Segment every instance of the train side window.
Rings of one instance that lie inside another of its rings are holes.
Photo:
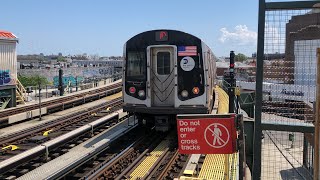
[[[170,68],[171,70],[170,63],[170,53],[168,52],[158,52],[157,55],[157,73],[160,75],[166,75],[170,74]]]

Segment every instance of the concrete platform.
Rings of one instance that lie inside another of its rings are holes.
[[[18,132],[24,129],[30,128],[44,123],[55,120],[56,119],[61,117],[66,116],[79,111],[88,109],[88,108],[96,106],[100,104],[102,104],[111,100],[111,98],[109,97],[105,97],[105,98],[95,101],[82,105],[72,108],[62,111],[58,112],[48,115],[43,116],[41,121],[40,122],[39,118],[35,118],[32,120],[31,120],[21,123],[4,128],[0,129],[0,137],[8,136],[9,135],[13,133]],[[117,94],[111,96],[114,98],[120,97],[122,95],[121,93],[117,93]]]
[[[293,179],[297,180],[308,179],[312,179],[308,172],[302,167],[303,161],[303,133],[294,133],[294,140],[295,138],[293,145],[288,139],[288,132],[271,131],[265,132],[264,130],[264,138],[262,144],[262,154],[261,179],[271,180],[278,179]]]
[[[197,170],[197,165],[200,158],[201,154],[192,154],[183,172],[184,176],[185,175],[193,176]]]
[[[73,148],[67,153],[55,159],[24,175],[17,179],[25,180],[44,179],[56,179],[60,176],[68,172],[73,168],[85,161],[89,157],[93,156],[97,152],[104,148],[112,141],[126,132],[135,127],[136,126],[128,126],[129,122],[126,120],[114,127],[101,133],[98,137],[94,137],[79,145]],[[134,124],[133,118],[130,118],[130,124]]]
[[[266,121],[275,122],[279,123],[280,122],[286,123],[290,125],[300,125],[306,123],[306,120],[302,120],[291,118],[286,117],[273,114],[266,113],[262,113],[262,118],[261,116],[262,121]],[[310,122],[309,124],[311,124]]]

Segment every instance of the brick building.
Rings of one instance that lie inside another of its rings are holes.
[[[292,18],[286,25],[286,36],[285,59],[285,64],[286,68],[284,69],[286,76],[285,75],[286,81],[284,82],[291,84],[305,85],[308,84],[313,84],[315,73],[316,72],[314,64],[315,64],[316,53],[315,52],[317,47],[320,47],[320,13],[317,11],[311,11],[310,13],[296,16],[292,16]],[[310,82],[305,80],[310,79]]]

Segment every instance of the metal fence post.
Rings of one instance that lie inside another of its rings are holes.
[[[308,167],[308,157],[309,159],[308,154],[308,142],[305,135],[303,137],[303,164],[307,169]]]
[[[320,162],[319,155],[319,149],[320,151],[319,144],[319,140],[320,133],[319,135],[320,125],[320,119],[319,115],[320,111],[320,73],[320,48],[317,48],[317,73],[316,92],[316,105],[315,118],[315,122],[314,126],[315,128],[315,132],[314,137],[315,135],[314,142],[314,152],[315,150],[314,159],[314,180],[319,180],[319,175],[320,177],[319,170],[319,160]]]
[[[252,178],[255,180],[259,180],[261,177],[261,143],[262,132],[261,125],[262,100],[263,70],[264,48],[264,44],[265,16],[265,0],[259,0],[259,6],[258,27],[258,36],[257,57],[256,79],[256,96],[255,115],[254,134],[253,167]]]

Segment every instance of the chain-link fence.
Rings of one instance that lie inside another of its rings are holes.
[[[316,81],[316,50],[320,45],[320,9],[315,6],[316,1],[282,2],[268,1],[260,0],[259,11],[259,21],[257,65],[257,90],[256,94],[257,102],[262,101],[256,104],[256,123],[255,156],[253,172],[254,179],[261,175],[261,179],[313,179],[313,133],[314,129],[313,125],[314,117],[313,105],[315,101]],[[263,139],[260,141],[260,135]]]

